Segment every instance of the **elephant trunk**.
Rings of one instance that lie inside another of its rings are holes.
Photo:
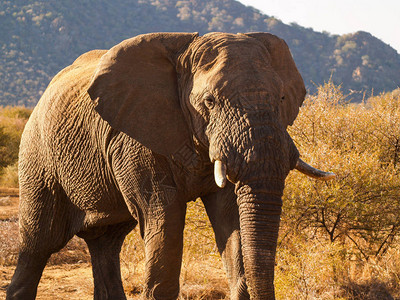
[[[279,186],[284,183],[271,180],[266,182],[252,184],[236,185],[237,203],[238,201],[240,220],[240,228],[242,244],[242,249],[246,279],[251,299],[275,299],[274,292],[274,273],[275,257],[278,235],[282,203],[280,192],[270,188]]]
[[[266,126],[261,127],[252,127],[250,131],[254,138],[248,140],[242,139],[248,143],[245,147],[229,148],[239,150],[233,155],[226,155],[214,160],[214,175],[218,185],[223,186],[226,178],[234,182],[240,219],[240,231],[246,281],[251,299],[274,299],[274,273],[275,257],[280,219],[282,202],[281,198],[283,193],[285,179],[290,169],[295,167],[299,155],[297,150],[286,131],[277,129],[273,130]],[[231,153],[223,149],[222,153]]]

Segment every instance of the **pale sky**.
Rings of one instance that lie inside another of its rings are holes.
[[[294,22],[301,26],[308,28],[310,27],[319,32],[326,31],[332,34],[341,34],[352,33],[362,30],[370,33],[395,49],[400,53],[400,0],[237,0],[245,5],[254,7],[269,16],[273,16],[287,24]]]

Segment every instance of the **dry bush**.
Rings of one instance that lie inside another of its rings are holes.
[[[278,247],[275,285],[276,289],[277,299],[285,300],[298,299],[344,299],[373,300],[400,299],[400,250],[392,247],[386,254],[375,260],[366,261],[358,259],[348,251],[349,245],[338,243],[332,243],[328,240],[315,237],[310,239],[309,233],[293,235]]]
[[[318,88],[318,93],[307,98],[290,132],[298,147],[303,158],[319,168],[334,171],[338,178],[329,182],[319,182],[305,177],[297,172],[291,172],[286,183],[278,256],[277,283],[279,299],[292,299],[287,291],[301,299],[387,299],[400,294],[399,267],[400,258],[393,255],[399,251],[400,217],[400,146],[400,98],[398,93],[388,93],[370,99],[364,104],[349,104],[338,86],[328,83]]]
[[[48,266],[55,265],[69,264],[86,263],[90,263],[90,256],[89,251],[86,244],[83,239],[76,236],[69,241],[65,247],[58,252],[52,254],[47,263]]]
[[[143,289],[143,284],[144,276],[143,278],[145,263],[145,256],[144,243],[140,235],[139,226],[137,226],[125,239],[121,252],[120,257],[122,278],[125,290],[129,294],[133,296],[137,295],[141,293]]]
[[[15,164],[9,165],[2,170],[0,180],[0,186],[12,188],[18,188],[18,163],[13,163]]]
[[[280,244],[278,248],[276,261],[277,265],[275,272],[275,284],[277,299],[335,299],[340,291],[340,285],[339,280],[346,272],[342,263],[344,257],[343,249],[337,245],[316,240],[309,240],[307,235],[298,234],[290,237],[284,244]]]
[[[223,299],[229,294],[229,290],[223,266],[215,241],[213,230],[206,214],[205,209],[201,201],[188,203],[187,215],[185,227],[184,246],[181,280],[182,284],[181,293],[181,298],[197,300],[204,299]]]
[[[18,187],[17,161],[18,157],[20,139],[25,125],[31,113],[31,109],[19,106],[13,107],[7,106],[5,107],[0,107],[0,186],[11,187]]]
[[[389,95],[382,95],[378,100],[374,98],[366,104],[356,105],[346,105],[339,88],[329,83],[319,89],[319,94],[308,98],[290,132],[296,142],[303,157],[323,169],[330,169],[337,173],[337,179],[330,182],[320,182],[308,179],[297,173],[291,174],[287,181],[284,221],[295,223],[295,228],[310,227],[327,236],[332,241],[350,239],[359,254],[366,259],[384,253],[400,230],[400,182],[398,158],[396,139],[400,139],[400,98]]]

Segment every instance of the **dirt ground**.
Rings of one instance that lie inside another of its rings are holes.
[[[76,237],[59,253],[52,257],[44,271],[38,289],[37,299],[93,299],[93,286],[90,260],[85,244]],[[0,299],[4,299],[6,290],[9,284],[14,271],[18,248],[18,189],[6,189],[2,188],[0,191],[0,227],[2,237],[0,241]]]
[[[44,271],[38,287],[37,299],[48,300],[58,299],[79,300],[93,299],[93,283],[89,252],[86,245],[82,239],[75,237],[59,252],[52,255]],[[0,188],[0,299],[4,299],[6,291],[14,271],[18,253],[18,189]],[[225,299],[227,292],[227,287],[224,273],[220,266],[211,266],[213,275],[208,279],[203,279],[201,284],[194,282],[185,282],[181,288],[182,295],[180,299]],[[128,299],[139,299],[142,279],[139,266],[132,272],[132,264],[121,260],[121,270],[126,294]],[[209,270],[197,264],[195,266],[191,265],[192,272],[195,268],[194,276],[199,277],[198,272],[209,274]]]

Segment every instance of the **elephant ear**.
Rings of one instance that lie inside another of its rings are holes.
[[[285,41],[270,33],[258,32],[260,33],[247,33],[246,35],[254,38],[263,43],[270,55],[272,68],[279,74],[284,86],[284,98],[281,105],[281,119],[282,123],[285,127],[292,124],[299,112],[299,108],[303,103],[306,92],[303,80],[296,66],[289,49]]]
[[[173,155],[191,143],[191,137],[179,102],[177,82],[177,75],[175,69],[175,60],[180,51],[183,51],[192,40],[197,37],[197,33],[154,33],[137,36],[124,41],[112,48],[102,56],[92,79],[88,92],[95,104],[95,108],[102,118],[108,122],[113,128],[125,133],[156,153],[167,155]]]

